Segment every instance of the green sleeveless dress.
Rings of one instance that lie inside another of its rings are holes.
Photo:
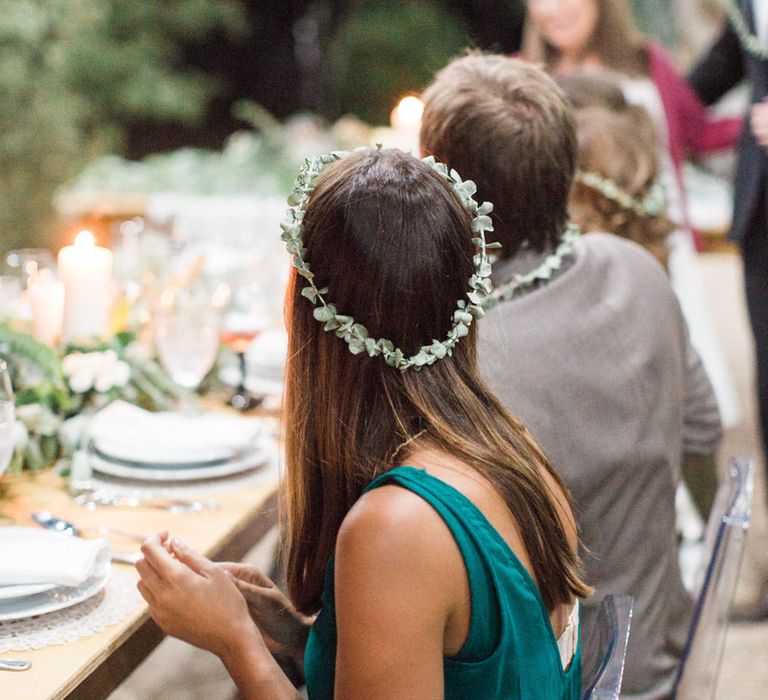
[[[557,645],[547,613],[535,582],[500,535],[471,501],[453,487],[421,470],[410,467],[398,467],[378,477],[367,487],[367,491],[388,483],[395,483],[415,493],[428,502],[442,517],[459,546],[468,572],[472,610],[468,640],[457,655],[444,658],[444,684],[446,700],[579,700],[581,684],[581,652],[580,645],[567,671],[563,670]],[[333,559],[328,564],[321,611],[310,632],[305,651],[305,674],[310,700],[333,700],[337,637],[334,600]]]

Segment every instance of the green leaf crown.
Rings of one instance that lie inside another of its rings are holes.
[[[457,172],[429,156],[422,160],[452,186],[464,206],[473,217],[471,227],[474,235],[472,240],[478,251],[473,257],[474,273],[469,279],[466,300],[460,299],[453,314],[451,327],[445,340],[433,340],[431,344],[422,346],[416,354],[409,357],[390,340],[383,338],[376,339],[369,336],[368,330],[349,316],[338,313],[336,306],[325,299],[328,288],[319,289],[315,284],[314,275],[305,257],[306,251],[303,245],[303,218],[307,204],[317,184],[319,176],[327,166],[345,157],[349,152],[334,152],[306,160],[299,173],[288,201],[287,217],[281,223],[281,239],[285,242],[297,273],[305,282],[300,294],[317,307],[313,313],[315,319],[322,323],[325,331],[332,332],[346,342],[352,354],[366,353],[370,357],[382,356],[388,366],[404,371],[411,369],[418,371],[440,359],[451,356],[460,339],[467,336],[472,322],[483,317],[483,306],[492,291],[491,277],[491,261],[486,251],[502,247],[497,243],[486,243],[485,233],[494,230],[490,216],[493,206],[490,202],[477,203],[473,196],[477,189],[475,183],[470,180],[463,181]]]
[[[614,181],[596,172],[579,170],[575,176],[575,180],[581,184],[600,193],[603,197],[614,202],[624,209],[630,211],[641,217],[656,217],[663,213],[667,202],[665,186],[658,180],[652,185],[648,193],[643,197],[635,197],[623,189]]]

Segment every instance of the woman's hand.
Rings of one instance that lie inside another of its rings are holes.
[[[167,533],[159,533],[147,538],[141,549],[144,558],[135,565],[141,577],[137,587],[148,604],[152,618],[167,633],[209,651],[223,658],[238,654],[242,648],[257,649],[265,644],[250,617],[245,599],[225,570],[204,557],[194,552],[178,539],[168,540]]]
[[[307,617],[298,612],[291,602],[275,584],[255,567],[239,563],[221,563],[217,565],[230,576],[247,602],[250,614],[260,631],[269,650],[275,653],[289,654],[302,663],[305,646],[309,630],[313,622],[313,618]]]
[[[751,126],[753,134],[760,145],[764,147],[768,147],[768,101],[764,101],[753,105],[751,112]]]

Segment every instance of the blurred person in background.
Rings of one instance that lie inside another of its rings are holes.
[[[741,119],[714,119],[675,67],[666,50],[637,30],[627,0],[530,0],[523,41],[522,58],[545,66],[549,72],[567,74],[579,69],[600,68],[614,73],[627,101],[646,108],[655,125],[659,160],[668,201],[667,214],[678,227],[670,236],[669,273],[689,327],[692,342],[697,349],[712,382],[725,426],[735,424],[740,416],[739,400],[704,300],[703,288],[696,264],[696,248],[687,210],[682,168],[686,156],[731,147],[735,144],[741,124]]]
[[[661,175],[654,125],[645,108],[627,103],[618,85],[607,72],[581,70],[570,74],[556,76],[556,81],[574,106],[578,148],[577,174],[569,202],[569,212],[573,220],[586,232],[608,232],[633,241],[647,249],[666,270],[669,254],[668,237],[675,227],[666,214],[666,196],[660,181]],[[717,454],[684,454],[682,466],[684,489],[678,500],[678,528],[684,538],[690,538],[692,533],[702,530],[711,510],[718,484]],[[695,513],[687,506],[691,499],[696,507]]]
[[[675,225],[666,217],[666,203],[661,183],[654,125],[644,108],[627,104],[617,87],[618,94],[614,96],[618,106],[614,109],[598,104],[587,105],[575,111],[575,117],[578,148],[577,173],[569,204],[570,217],[585,231],[599,231],[612,233],[644,246],[666,270],[669,253],[667,240]],[[569,97],[569,88],[564,90]]]
[[[669,696],[694,606],[681,581],[675,531],[675,496],[683,453],[705,455],[715,453],[721,437],[719,414],[709,381],[691,344],[677,299],[661,266],[641,247],[614,234],[590,233],[571,241],[567,209],[577,158],[576,132],[570,105],[553,80],[537,67],[512,58],[490,55],[471,55],[450,63],[424,92],[425,109],[421,129],[421,148],[476,181],[480,198],[494,198],[494,239],[503,244],[493,277],[496,306],[491,306],[480,330],[481,367],[486,381],[505,404],[532,432],[573,494],[584,550],[585,578],[601,596],[611,593],[634,595],[636,599],[622,697],[660,699]],[[584,634],[588,634],[598,602],[594,598],[584,602]]]
[[[768,0],[739,0],[731,6],[730,21],[707,54],[689,75],[690,84],[704,104],[713,104],[730,90],[747,78],[752,88],[750,113],[740,137],[735,182],[733,219],[730,235],[742,248],[747,307],[755,343],[758,410],[764,449],[764,461],[768,466],[768,457],[765,453],[768,448],[768,153],[768,12]],[[759,609],[754,614],[761,618],[768,618],[768,581],[763,587]]]

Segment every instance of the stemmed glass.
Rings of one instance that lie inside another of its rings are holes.
[[[14,397],[8,368],[5,361],[0,360],[0,476],[4,473],[10,464],[13,457],[15,446],[15,412]]]
[[[175,383],[190,391],[196,389],[215,363],[219,345],[219,315],[212,301],[211,295],[205,289],[174,289],[168,288],[161,295],[160,308],[156,318],[155,343],[161,362]]]
[[[6,255],[5,262],[6,267],[10,273],[18,277],[21,283],[22,289],[26,289],[30,279],[44,269],[51,269],[55,271],[56,266],[53,254],[48,249],[27,248],[9,251]]]
[[[263,398],[250,395],[246,387],[247,370],[246,352],[251,343],[269,326],[269,319],[267,305],[264,299],[262,286],[254,277],[244,276],[229,285],[229,294],[228,303],[222,319],[220,335],[221,342],[231,348],[236,354],[238,361],[239,381],[234,393],[229,400],[229,405],[241,411],[246,411],[260,404]]]

